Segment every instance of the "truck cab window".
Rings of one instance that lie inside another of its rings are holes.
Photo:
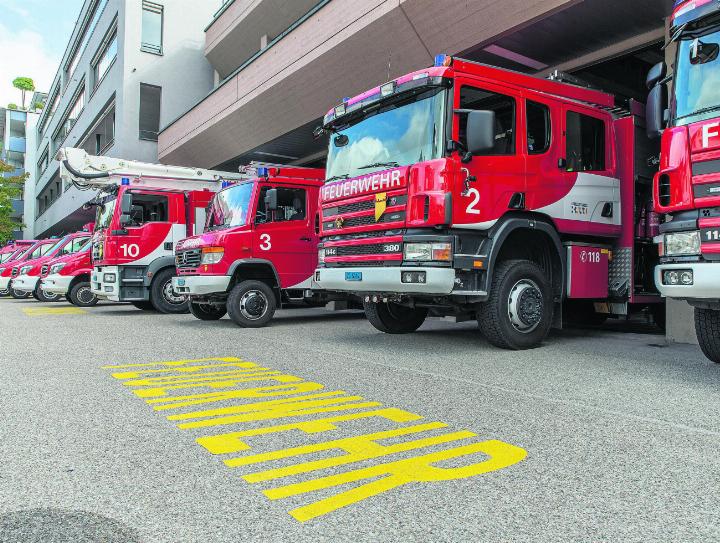
[[[495,147],[491,150],[481,154],[486,156],[497,155],[515,155],[516,113],[516,101],[512,97],[472,87],[465,86],[460,89],[460,109],[494,111],[496,116],[495,123]],[[467,144],[466,134],[467,120],[467,115],[460,115],[460,143]]]
[[[272,222],[297,221],[304,221],[307,215],[306,200],[306,190],[283,187],[277,187],[278,198],[278,208],[273,212],[267,211],[265,205],[265,198],[268,190],[274,187],[263,187],[260,192],[257,208],[256,219],[256,223],[260,224]]]
[[[572,111],[568,111],[566,121],[566,147],[568,171],[601,171],[605,170],[606,147],[605,142],[605,122],[600,119]]]
[[[131,212],[132,226],[136,227],[151,222],[166,222],[169,220],[168,209],[168,197],[164,195],[133,193]]]
[[[528,153],[533,155],[542,154],[548,151],[550,147],[552,130],[551,129],[551,119],[549,106],[531,101],[527,101],[527,129]]]

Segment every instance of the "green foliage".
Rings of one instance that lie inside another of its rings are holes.
[[[7,107],[7,109],[13,110],[17,110],[18,108],[17,104],[13,103],[9,103]]]
[[[41,110],[44,108],[45,104],[42,102],[35,102],[32,107],[35,110]]]
[[[34,82],[31,78],[27,77],[17,77],[12,81],[13,86],[21,91],[22,99],[22,104],[23,110],[25,107],[25,96],[27,91],[31,92],[35,90]]]
[[[16,219],[11,218],[12,212],[12,200],[17,198],[22,195],[24,183],[29,174],[26,173],[19,176],[0,177],[0,246],[3,245],[12,238],[12,233],[17,230],[23,227],[22,223]],[[0,176],[15,171],[14,167],[0,160]]]

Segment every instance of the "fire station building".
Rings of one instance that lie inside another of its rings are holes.
[[[352,96],[401,75],[433,64],[435,54],[444,53],[544,77],[557,70],[569,73],[600,89],[644,102],[646,97],[645,76],[652,65],[666,58],[661,48],[665,38],[667,17],[672,9],[673,0],[360,0],[224,0],[205,30],[205,56],[214,73],[211,92],[182,115],[161,127],[158,142],[158,159],[163,163],[229,170],[253,161],[315,166],[324,166],[327,141],[313,139],[312,130],[321,123],[322,115],[346,96]],[[695,342],[690,306],[679,301],[669,312],[668,336],[676,341]],[[192,74],[188,78],[209,77],[206,73]]]

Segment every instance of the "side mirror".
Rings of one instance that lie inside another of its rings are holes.
[[[467,113],[467,126],[466,130],[467,148],[468,153],[473,155],[488,151],[495,147],[495,111],[478,111],[474,110]]]
[[[265,197],[265,207],[267,211],[273,211],[277,210],[278,206],[278,196],[276,188],[272,188],[267,191]]]
[[[122,214],[130,214],[132,207],[132,193],[128,192],[124,192],[121,198],[120,205],[120,210]]]
[[[648,73],[646,80],[647,89],[651,90],[662,80],[666,77],[667,73],[667,67],[664,61],[654,65]]]
[[[658,84],[653,87],[649,93],[646,108],[646,132],[649,139],[656,139],[660,137],[665,125],[665,117],[667,109],[667,93],[666,86]]]

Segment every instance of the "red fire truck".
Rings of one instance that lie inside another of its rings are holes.
[[[490,343],[503,348],[522,349],[539,346],[553,324],[562,325],[562,301],[567,300],[566,309],[578,318],[597,320],[651,306],[661,312],[652,274],[658,258],[647,216],[654,170],[646,160],[658,152],[646,136],[642,106],[578,84],[549,80],[440,55],[433,67],[406,75],[341,103],[327,114],[317,133],[330,136],[326,184],[321,191],[322,241],[315,281],[324,289],[363,294],[367,318],[377,329],[390,334],[415,331],[428,316],[454,316],[458,321],[475,320]],[[557,73],[555,79],[572,79]]]
[[[245,327],[262,327],[270,321],[278,307],[295,304],[316,305],[346,297],[332,296],[313,285],[312,277],[317,264],[319,233],[318,198],[326,174],[322,169],[262,165],[254,167],[254,178],[228,187],[217,193],[209,206],[205,233],[179,242],[176,251],[178,276],[172,281],[176,291],[190,296],[190,312],[201,320],[218,320],[227,313],[236,324]]]
[[[83,149],[66,148],[59,151],[58,158],[62,163],[61,176],[82,190],[99,190],[99,195],[93,203],[97,205],[96,224],[93,237],[92,256],[94,268],[91,279],[91,292],[99,298],[119,302],[128,301],[140,309],[147,310],[153,309],[165,313],[182,313],[188,310],[187,298],[174,292],[171,279],[175,274],[174,247],[179,240],[201,231],[205,221],[205,209],[215,192],[221,188],[223,182],[242,179],[242,175],[209,170],[144,163],[113,158],[90,156]]]
[[[671,42],[678,42],[673,76],[668,76],[664,62],[655,66],[648,76],[648,86],[651,90],[648,102],[648,135],[661,138],[660,168],[655,178],[655,209],[669,218],[660,228],[661,235],[657,238],[661,256],[655,275],[657,287],[664,296],[688,301],[694,307],[696,332],[701,348],[709,359],[720,364],[720,84],[720,4],[715,0],[685,0],[676,2],[671,25]],[[672,80],[671,100],[668,108],[667,85]]]
[[[63,296],[72,304],[81,307],[91,307],[98,303],[97,297],[92,293],[90,280],[93,270],[91,255],[92,240],[88,240],[78,252],[62,256],[46,263],[42,266],[40,288],[48,295]]]
[[[8,287],[11,282],[11,274],[12,262],[22,257],[38,240],[18,240],[5,246],[0,254],[0,297],[5,297],[11,295],[11,289]],[[4,274],[7,269],[7,275]]]
[[[0,292],[7,290],[12,297],[16,299],[24,299],[30,297],[31,293],[14,289],[13,284],[20,273],[20,268],[27,262],[41,257],[50,251],[57,243],[58,239],[46,239],[33,242],[28,249],[19,250],[15,257],[7,261],[4,265],[0,266]]]
[[[90,230],[84,230],[71,234],[67,235],[55,240],[56,242],[47,253],[38,258],[24,262],[22,265],[18,265],[19,272],[13,280],[13,289],[18,292],[30,294],[38,301],[47,302],[59,301],[60,296],[54,293],[47,293],[40,289],[40,279],[43,268],[49,261],[62,256],[74,254],[84,246],[90,238]]]

